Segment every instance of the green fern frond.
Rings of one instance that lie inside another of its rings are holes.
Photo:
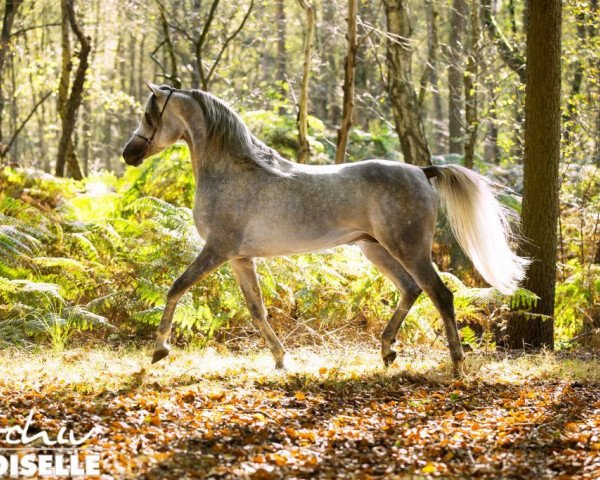
[[[16,227],[11,225],[0,225],[0,250],[2,250],[17,257],[22,256],[29,256],[34,254],[40,250],[41,246],[41,242],[36,238],[20,230]]]
[[[130,318],[131,320],[145,324],[153,326],[157,326],[160,322],[164,308],[164,306],[158,306],[134,313]]]
[[[88,267],[80,261],[71,258],[57,257],[36,257],[31,260],[34,264],[41,268],[56,269],[60,269],[64,273],[66,272],[78,275],[83,275],[87,273]]]
[[[531,309],[537,305],[539,298],[536,294],[530,291],[523,288],[519,288],[515,293],[513,293],[509,300],[510,306],[512,310],[521,309]]]

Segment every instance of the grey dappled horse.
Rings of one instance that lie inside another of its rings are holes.
[[[382,355],[385,365],[390,365],[397,355],[391,347],[403,320],[421,292],[425,290],[442,316],[456,375],[460,375],[464,358],[454,314],[453,295],[440,279],[432,263],[431,253],[438,206],[438,193],[445,206],[450,223],[460,244],[483,277],[503,293],[513,292],[523,277],[527,261],[510,251],[508,213],[496,200],[491,183],[481,175],[457,165],[418,167],[394,161],[371,160],[347,164],[322,166],[298,164],[288,161],[254,137],[238,115],[223,102],[209,93],[196,90],[189,91],[148,84],[151,91],[140,125],[124,148],[123,156],[127,164],[137,166],[146,158],[183,139],[189,147],[196,187],[193,216],[196,227],[205,244],[199,255],[170,288],[158,332],[152,363],[168,356],[173,314],[179,299],[187,290],[225,262],[229,261],[243,293],[253,320],[274,355],[277,369],[284,366],[284,349],[268,323],[253,257],[281,256],[324,249],[347,243],[357,243],[367,258],[391,279],[401,294],[401,299],[382,335]]]

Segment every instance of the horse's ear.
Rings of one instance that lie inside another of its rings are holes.
[[[144,80],[144,81],[151,92],[158,98],[163,98],[161,97],[168,95],[166,94],[168,93],[163,90],[161,90],[159,86],[153,83],[146,80]]]

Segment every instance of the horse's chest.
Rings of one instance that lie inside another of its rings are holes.
[[[207,205],[205,200],[198,195],[197,194],[195,201],[193,211],[193,217],[194,223],[199,234],[203,239],[207,238],[210,231],[210,220],[207,213]]]
[[[237,216],[238,209],[232,207],[226,200],[226,198],[216,198],[210,195],[197,195],[195,199],[193,211],[193,217],[196,228],[201,237],[206,240],[209,234],[217,232],[230,231],[231,216]]]

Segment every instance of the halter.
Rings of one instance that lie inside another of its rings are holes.
[[[133,134],[146,142],[146,148],[145,146],[144,157],[146,152],[150,147],[158,129],[164,112],[171,97],[173,90],[169,87],[169,93],[161,111],[156,125],[152,133],[152,134],[149,138],[137,133]]]

